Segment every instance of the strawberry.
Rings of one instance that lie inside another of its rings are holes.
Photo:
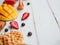
[[[29,17],[29,13],[27,12],[25,12],[22,17],[21,19],[22,21],[28,18]]]
[[[19,29],[18,23],[15,21],[11,22],[10,23],[10,27],[12,28]]]

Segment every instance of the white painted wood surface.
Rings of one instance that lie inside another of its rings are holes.
[[[32,2],[33,9],[35,22],[37,32],[39,40],[40,45],[60,45],[60,34],[59,30],[60,30],[56,22],[50,9],[47,3],[47,0],[31,0]],[[59,23],[60,23],[60,0],[48,0],[50,5],[51,5],[51,7],[55,13],[55,15]]]

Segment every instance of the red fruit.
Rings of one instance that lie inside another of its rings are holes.
[[[12,28],[19,29],[18,23],[15,21],[11,22],[10,23],[10,27]]]
[[[26,11],[23,15],[21,20],[23,21],[24,20],[28,18],[29,17],[29,13],[27,12]]]
[[[16,1],[14,0],[5,0],[5,3],[12,5],[14,5]]]

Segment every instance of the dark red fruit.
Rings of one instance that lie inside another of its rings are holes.
[[[22,17],[21,19],[22,21],[28,18],[30,14],[27,12],[25,12]]]
[[[12,5],[14,5],[16,1],[17,0],[5,0],[5,3]]]
[[[10,27],[12,28],[19,29],[18,23],[15,21],[11,22],[10,23]]]

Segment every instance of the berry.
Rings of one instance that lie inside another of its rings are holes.
[[[28,32],[28,36],[31,36],[32,34],[32,32]]]
[[[24,27],[25,25],[25,23],[23,23],[22,22],[21,27]]]
[[[28,5],[30,5],[29,1],[27,4]]]
[[[6,28],[5,31],[6,32],[9,30]]]

